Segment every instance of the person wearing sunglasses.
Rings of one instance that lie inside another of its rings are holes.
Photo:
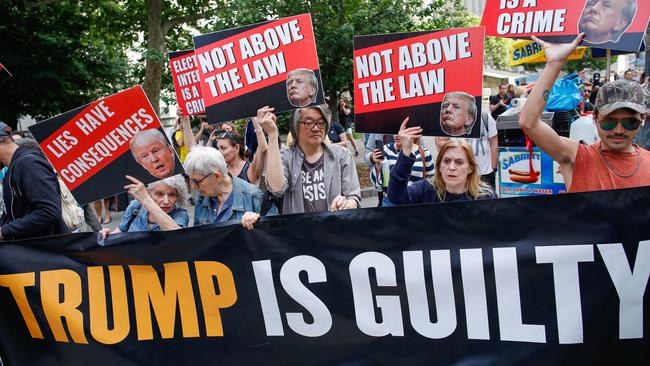
[[[278,131],[274,121],[275,117],[270,110],[258,118],[258,122],[269,135],[267,158],[267,188],[276,197],[283,197],[283,214],[326,211],[358,208],[361,199],[360,186],[354,161],[351,152],[343,146],[324,143],[331,121],[331,113],[326,104],[297,109],[294,113],[290,127],[291,132],[294,138],[289,149],[280,152],[277,140]]]
[[[532,37],[544,49],[547,60],[546,66],[531,93],[521,112],[519,124],[532,141],[560,164],[562,174],[569,192],[580,192],[644,186],[650,184],[650,152],[640,148],[632,143],[646,117],[643,88],[636,82],[623,79],[607,83],[600,88],[594,104],[594,117],[600,141],[590,145],[559,136],[549,125],[542,123],[540,119],[548,98],[549,93],[568,57],[582,41],[584,37],[583,32],[571,44],[552,44]]]

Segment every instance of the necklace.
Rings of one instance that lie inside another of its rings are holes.
[[[637,160],[636,166],[634,170],[629,174],[622,174],[618,172],[611,166],[610,165],[603,154],[602,145],[601,143],[599,146],[599,152],[602,159],[608,169],[614,174],[619,177],[624,178],[628,178],[634,176],[638,171],[640,167],[640,153],[638,149],[633,146],[633,148],[636,154]]]
[[[234,176],[239,176],[240,173],[241,175],[241,171],[246,162],[243,160],[238,160],[237,164],[232,166],[232,168],[228,170],[232,170],[231,173]]]

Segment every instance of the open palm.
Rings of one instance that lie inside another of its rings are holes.
[[[531,38],[536,42],[543,48],[548,63],[560,62],[564,62],[569,56],[577,47],[582,41],[584,37],[584,33],[582,33],[576,37],[573,42],[565,44],[557,44],[544,41],[534,36]]]

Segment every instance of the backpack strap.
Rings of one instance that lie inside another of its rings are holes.
[[[133,210],[125,226],[125,232],[129,232],[128,231],[131,225],[134,220],[138,215],[142,206],[139,202],[137,206],[134,210]]]

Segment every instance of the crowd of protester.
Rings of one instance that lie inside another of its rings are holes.
[[[327,105],[312,105],[292,111],[288,144],[282,146],[274,109],[264,105],[248,122],[244,135],[239,133],[236,126],[230,123],[211,125],[204,121],[192,131],[189,117],[179,115],[172,137],[185,171],[184,177],[174,176],[146,185],[134,177],[126,176],[128,183],[124,188],[132,198],[118,227],[114,231],[100,226],[111,221],[107,200],[100,200],[71,211],[64,197],[70,193],[57,180],[56,173],[34,140],[12,130],[0,121],[0,154],[3,206],[0,239],[9,240],[52,235],[82,230],[99,232],[102,239],[121,232],[174,230],[190,226],[190,216],[186,208],[193,206],[194,226],[235,220],[250,230],[262,216],[286,214],[346,210],[360,208],[361,189],[354,157],[359,153],[352,134],[352,115],[348,100],[342,97],[338,102],[336,123]],[[604,84],[586,81],[583,86],[584,110],[593,110],[600,141],[589,145],[560,136],[548,125],[540,121],[551,88],[569,55],[582,40],[580,35],[572,44],[552,44],[536,40],[545,49],[547,64],[521,109],[519,120],[522,130],[543,150],[559,163],[569,193],[650,185],[650,153],[631,142],[643,135],[650,87],[642,76],[643,86],[634,80],[634,73],[625,73],[624,77]],[[502,83],[496,96],[490,97],[490,109],[482,112],[479,138],[436,138],[434,146],[425,146],[420,126],[408,127],[408,116],[403,122],[396,136],[368,134],[365,159],[368,164],[370,179],[379,195],[379,206],[490,199],[498,198],[495,192],[495,172],[498,167],[496,119],[511,106],[513,100],[527,98],[525,87],[510,88]],[[70,223],[73,215],[81,215],[83,225]],[[191,200],[193,190],[197,195],[196,200]]]

